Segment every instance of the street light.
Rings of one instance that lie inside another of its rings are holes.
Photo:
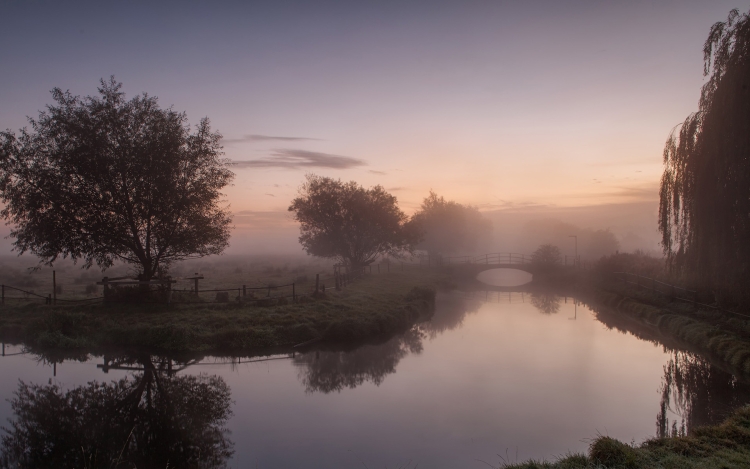
[[[577,249],[577,235],[570,235],[567,237],[573,237],[575,241],[575,251],[574,266],[577,265],[578,258]]]

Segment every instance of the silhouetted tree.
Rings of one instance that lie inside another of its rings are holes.
[[[704,45],[704,74],[708,79],[701,91],[699,111],[687,117],[678,130],[673,130],[666,143],[664,151],[664,171],[661,181],[659,223],[664,251],[673,268],[695,275],[700,280],[717,286],[734,284],[745,287],[750,277],[750,133],[750,17],[732,9],[726,21],[714,24]]]
[[[15,415],[0,442],[0,468],[42,467],[131,468],[223,468],[232,453],[232,443],[227,437],[228,431],[224,426],[231,413],[230,389],[220,377],[203,375],[171,375],[158,371],[150,360],[140,360],[143,370],[141,374],[108,383],[93,382],[67,390],[56,384],[40,385],[20,383],[11,404]]]
[[[378,185],[367,190],[353,181],[346,183],[326,177],[309,174],[299,190],[299,196],[293,200],[288,209],[301,224],[299,241],[308,253],[316,256],[337,259],[349,266],[355,268],[371,264],[378,256],[386,254],[397,255],[402,252],[412,250],[418,239],[417,232],[407,223],[407,217],[398,207],[396,198]]]
[[[532,264],[539,266],[552,267],[559,265],[562,261],[562,257],[559,247],[549,244],[545,244],[536,249],[532,254]]]
[[[5,204],[1,213],[13,226],[14,248],[22,253],[29,251],[50,265],[60,256],[83,261],[86,268],[95,264],[105,269],[118,260],[138,266],[144,279],[149,279],[170,262],[220,253],[228,246],[230,215],[220,204],[221,190],[233,179],[228,160],[221,159],[220,133],[211,131],[208,119],[202,119],[192,134],[185,114],[159,108],[156,98],[143,94],[128,101],[113,76],[109,81],[100,80],[99,96],[82,98],[56,88],[51,92],[56,105],[51,105],[35,119],[29,119],[32,130],[22,129],[19,136],[9,131],[0,132],[0,197]]]
[[[582,241],[584,242],[583,249],[584,257],[593,260],[597,260],[604,256],[611,255],[618,251],[620,247],[620,243],[612,232],[608,229],[600,229],[586,234]]]
[[[448,201],[431,190],[429,196],[424,199],[419,211],[412,218],[412,222],[422,234],[422,240],[416,247],[427,250],[431,254],[440,254],[466,250],[474,250],[482,239],[487,239],[492,229],[492,224],[474,207],[466,206],[453,201]]]

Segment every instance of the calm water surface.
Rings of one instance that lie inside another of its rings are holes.
[[[21,348],[6,346],[6,356],[0,359],[0,420],[23,421],[13,412],[10,402],[21,381],[38,385],[35,396],[56,383],[64,390],[80,388],[90,381],[107,383],[127,377],[129,385],[101,399],[113,399],[111,409],[122,409],[135,392],[145,401],[168,412],[142,411],[138,422],[189,422],[189,438],[195,438],[203,454],[215,454],[215,461],[207,466],[276,468],[287,467],[408,467],[445,468],[498,466],[503,460],[552,459],[570,452],[586,451],[590,438],[602,433],[625,441],[638,441],[688,426],[715,421],[750,398],[749,387],[697,357],[667,350],[662,346],[610,328],[598,320],[594,312],[572,299],[549,294],[456,291],[438,294],[435,317],[386,342],[346,352],[316,351],[265,361],[206,357],[185,367],[161,357],[90,357],[83,361],[65,361],[53,367],[33,354],[10,355]],[[51,411],[37,408],[25,414],[29,425],[50,425],[50,436],[61,430],[42,416]],[[233,415],[223,421],[220,402],[223,398]],[[107,420],[114,426],[128,426],[116,418]],[[229,397],[220,393],[228,385]]]

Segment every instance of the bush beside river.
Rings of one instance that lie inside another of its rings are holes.
[[[501,465],[504,469],[672,469],[737,469],[750,467],[750,405],[741,409],[720,425],[696,428],[690,435],[650,439],[639,445],[626,444],[607,436],[599,436],[592,441],[588,454],[575,454],[564,457],[555,462],[530,461],[518,464]]]

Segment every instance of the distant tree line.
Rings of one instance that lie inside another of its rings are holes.
[[[398,206],[397,199],[380,186],[367,189],[352,181],[347,183],[330,178],[310,174],[300,187],[298,196],[293,200],[288,209],[300,224],[300,235],[299,240],[306,252],[316,256],[334,259],[354,269],[369,265],[381,256],[399,257],[421,248],[433,254],[440,254],[473,249],[481,238],[487,236],[491,230],[491,223],[475,208],[448,201],[431,191],[416,214],[409,218]]]

